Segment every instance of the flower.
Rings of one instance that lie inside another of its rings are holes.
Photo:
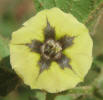
[[[38,89],[45,90],[51,93],[55,93],[69,89],[75,87],[78,83],[83,81],[85,76],[90,68],[92,61],[92,48],[93,44],[87,28],[81,23],[71,14],[69,14],[65,13],[58,8],[53,8],[51,9],[46,9],[40,12],[35,16],[30,19],[26,22],[25,22],[23,27],[16,31],[12,33],[12,39],[10,43],[10,59],[12,67],[15,71],[21,78],[24,82],[24,83],[28,85],[33,89]]]

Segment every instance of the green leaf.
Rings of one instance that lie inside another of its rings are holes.
[[[45,100],[46,98],[46,93],[42,91],[36,91],[35,94],[35,98],[36,96],[37,100]]]
[[[84,95],[88,94],[92,94],[93,90],[93,87],[91,86],[79,86],[74,88],[67,91],[69,92],[67,93],[72,94],[80,94],[78,95],[82,94],[86,94]]]
[[[71,8],[71,6],[73,2],[73,0],[55,0],[56,6],[57,7],[64,11],[65,12],[69,12]]]
[[[0,15],[0,35],[4,37],[5,38],[10,39],[11,35],[12,32],[16,30],[17,30],[18,26],[17,22],[16,24],[16,19],[15,21],[12,15],[12,13],[7,11],[8,12],[5,12],[2,16],[2,18]]]
[[[71,96],[67,95],[59,95],[61,96],[55,96],[57,97],[53,100],[73,100]]]
[[[36,11],[37,12],[43,9],[50,8],[54,7],[55,5],[55,1],[53,0],[34,0]]]
[[[89,26],[92,30],[91,30],[91,34],[93,35],[93,40],[94,40],[94,50],[93,50],[93,54],[94,56],[98,56],[103,54],[103,48],[102,48],[102,45],[103,45],[103,9],[102,10],[100,10],[100,12],[99,12],[96,22],[94,24]],[[102,60],[103,63],[103,60]],[[92,21],[92,22],[94,22]],[[91,26],[93,26],[91,27]],[[93,28],[92,28],[93,27]]]
[[[21,85],[17,88],[18,96],[17,97],[18,99],[16,100],[32,100],[32,93],[30,89],[30,87],[28,87],[23,84]],[[35,100],[34,97],[33,99]]]
[[[9,55],[9,53],[8,40],[3,38],[0,36],[0,58],[1,60],[4,56],[5,57]]]
[[[19,81],[20,81],[19,78],[14,72],[6,70],[6,69],[0,67],[0,96],[5,96],[13,90],[15,89]]]
[[[0,67],[5,68],[6,68],[12,71],[11,65],[10,62],[10,56],[7,56],[3,58],[0,62]]]
[[[55,6],[55,0],[40,0],[38,1],[42,4],[43,8],[51,8]]]
[[[38,90],[31,90],[29,86],[28,87],[24,85],[21,85],[18,89],[19,98],[18,96],[19,100],[45,100],[46,98],[46,93]]]
[[[40,4],[39,0],[34,0],[36,11],[37,12],[38,12],[43,9],[43,7],[41,3]]]
[[[55,0],[56,2],[56,6],[63,10],[63,11],[72,13],[78,20],[84,23],[85,23],[85,22],[88,18],[89,14],[98,7],[98,6],[103,0]]]
[[[56,6],[57,7],[61,9],[65,12],[69,12],[73,14],[78,20],[84,23],[88,20],[89,17],[93,10],[94,11],[102,2],[103,4],[103,0],[34,0],[34,3],[36,7],[37,11],[41,11],[40,10],[46,8],[51,8]],[[37,9],[41,9],[39,10]]]
[[[47,93],[46,98],[46,100],[54,100],[56,96],[56,94],[52,93]]]
[[[0,61],[0,96],[5,96],[9,93],[14,90],[19,83],[21,83],[21,80],[17,75],[11,68],[10,61],[10,57],[8,56],[4,58]]]

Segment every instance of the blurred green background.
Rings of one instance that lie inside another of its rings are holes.
[[[0,0],[0,100],[103,100],[103,0]],[[11,70],[9,55],[9,43],[11,36],[12,32],[20,28],[24,22],[41,10],[46,8],[50,8],[54,7],[58,7],[64,11],[64,12],[71,13],[81,22],[85,24],[88,28],[90,32],[90,34],[93,39],[94,46],[93,49],[93,56],[94,58],[92,66],[86,77],[84,82],[79,84],[76,88],[66,91],[62,93],[54,94],[47,93],[44,91],[34,90],[30,90],[30,88],[29,87],[22,84],[18,85],[19,81],[17,76]],[[16,83],[12,82],[15,80]]]

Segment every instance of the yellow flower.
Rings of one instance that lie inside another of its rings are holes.
[[[88,32],[88,29],[82,23],[78,22],[76,18],[73,15],[65,13],[59,9],[57,8],[53,8],[51,9],[47,9],[40,12],[35,16],[30,19],[26,22],[25,22],[23,27],[16,31],[12,33],[12,39],[10,45],[10,56],[12,68],[16,71],[17,74],[21,77],[25,84],[29,85],[32,89],[38,89],[45,90],[51,93],[54,93],[66,90],[75,87],[78,83],[83,81],[85,76],[90,68],[92,61],[92,44],[93,46],[92,40]]]

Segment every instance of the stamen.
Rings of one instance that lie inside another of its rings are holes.
[[[43,56],[47,59],[56,59],[60,58],[62,49],[61,45],[59,44],[60,43],[55,41],[51,39],[47,41],[46,42],[42,47],[41,49]]]

